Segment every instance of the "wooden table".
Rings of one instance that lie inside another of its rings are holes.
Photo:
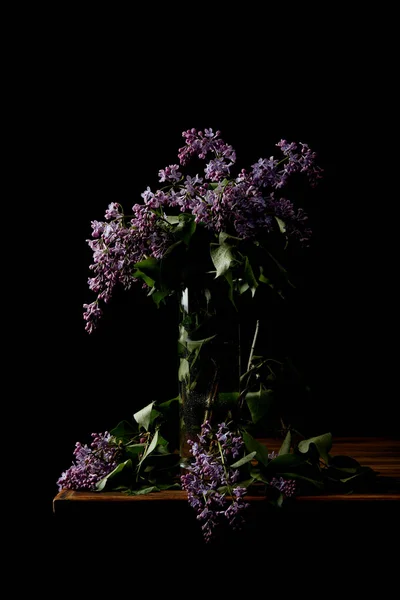
[[[347,437],[335,439],[331,453],[333,455],[348,455],[357,460],[361,465],[370,467],[378,474],[377,483],[370,492],[361,494],[341,495],[337,494],[304,496],[297,497],[294,502],[302,505],[327,503],[384,502],[400,502],[400,441],[389,438],[375,438],[365,437],[353,438]],[[128,504],[133,508],[135,504],[143,502],[155,503],[187,502],[186,491],[166,491],[137,496],[131,496],[118,492],[79,492],[71,490],[61,490],[53,500],[53,510],[57,515],[76,508],[85,512],[98,504]],[[280,442],[274,439],[261,440],[265,443],[270,451],[278,450]],[[258,502],[264,499],[257,496],[246,496],[250,502]]]

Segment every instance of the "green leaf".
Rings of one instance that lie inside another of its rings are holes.
[[[130,491],[130,495],[143,495],[157,491],[158,491],[158,487],[154,485],[153,486],[149,486],[140,488],[136,490],[132,490]]]
[[[322,435],[310,438],[306,440],[302,440],[298,445],[298,450],[304,454],[308,454],[312,448],[312,446],[316,448],[320,456],[326,464],[329,464],[329,452],[332,446],[332,433],[327,433]]]
[[[207,338],[202,339],[198,340],[187,339],[186,344],[187,349],[190,353],[197,349],[202,347],[202,346],[210,341],[216,337],[216,335],[214,335]]]
[[[206,338],[195,340],[190,338],[188,333],[184,326],[180,326],[179,328],[178,351],[179,355],[186,354],[186,352],[192,353],[193,351],[198,350],[205,344],[212,340],[216,337],[216,334],[212,336]]]
[[[279,455],[275,458],[270,461],[267,468],[271,471],[280,472],[286,472],[287,469],[296,468],[305,463],[305,458],[297,454],[288,453]]]
[[[224,274],[225,279],[228,283],[229,287],[228,293],[228,297],[235,309],[237,309],[234,298],[234,285],[232,273],[230,269],[228,269]]]
[[[165,217],[164,217],[167,222],[173,225],[175,225],[179,223],[180,219],[180,215],[165,215]]]
[[[242,437],[245,444],[246,448],[249,452],[256,452],[256,459],[261,463],[266,466],[269,462],[268,450],[266,446],[262,444],[252,437],[248,432],[244,431],[242,434]]]
[[[254,451],[249,454],[245,455],[245,456],[230,466],[233,468],[237,468],[253,460],[257,453],[258,452]]]
[[[168,446],[168,440],[167,440],[160,434],[159,433],[158,440],[158,445],[161,446],[165,447]]]
[[[142,273],[149,277],[156,282],[158,282],[160,278],[160,260],[155,258],[148,258],[138,262],[134,264],[134,268],[138,270]]]
[[[137,457],[138,454],[142,453],[145,447],[145,443],[140,443],[136,444],[131,444],[127,446],[126,445],[125,452],[129,455],[131,455],[131,459],[133,457]]]
[[[148,446],[146,450],[142,460],[144,460],[148,455],[152,453],[155,448],[157,447],[158,443],[159,434],[158,430],[157,430],[154,435],[151,442]]]
[[[290,429],[287,433],[283,442],[280,449],[279,448],[278,456],[284,454],[290,453],[291,443],[291,434]]]
[[[180,358],[180,363],[178,371],[178,379],[180,382],[184,381],[188,378],[190,370],[188,360],[184,358]]]
[[[263,272],[263,267],[260,267],[260,273],[259,278],[258,278],[260,282],[270,285],[271,284],[271,280],[264,275]]]
[[[181,488],[180,484],[176,482],[177,483],[158,483],[157,486],[160,490],[173,489],[181,489]]]
[[[259,284],[258,283],[256,279],[248,257],[246,256],[245,260],[244,273],[244,278],[250,289],[253,297],[254,297],[257,288]]]
[[[156,290],[153,287],[154,292],[151,295],[152,299],[159,308],[160,303],[163,302],[166,297],[170,295],[170,290]]]
[[[274,396],[273,390],[264,388],[261,384],[258,392],[251,392],[247,393],[245,399],[250,411],[252,420],[255,425],[258,422],[267,415],[273,402]]]
[[[154,435],[152,440],[148,446],[147,447],[138,465],[139,470],[141,466],[144,461],[153,451],[157,446],[158,444],[158,430],[157,430]]]
[[[287,232],[286,231],[286,226],[284,221],[279,218],[275,215],[275,218],[278,224],[280,232],[283,233]]]
[[[132,463],[131,458],[127,460],[118,464],[113,471],[99,481],[96,485],[97,491],[102,491],[107,486],[109,481],[113,479],[116,475],[120,474],[123,470],[128,469],[132,469]]]
[[[140,429],[140,426],[146,430],[144,431],[148,431],[151,420],[151,415],[154,403],[154,401],[139,411],[134,414],[133,416],[135,420],[138,424]]]
[[[231,246],[225,243],[221,244],[212,243],[210,246],[210,252],[212,261],[216,269],[216,278],[217,278],[226,273],[234,260],[234,255],[233,255]]]
[[[154,423],[154,422],[157,418],[157,417],[161,416],[162,413],[157,410],[158,409],[153,408],[150,415],[150,424]]]
[[[258,468],[254,468],[250,469],[250,475],[252,478],[253,482],[257,481],[265,483],[269,483],[269,479],[261,472],[259,466]]]
[[[159,404],[158,407],[160,409],[164,411],[166,409],[168,410],[175,407],[179,402],[179,396],[177,396],[175,397],[170,399]]]
[[[126,443],[136,435],[138,431],[138,427],[127,421],[123,420],[117,424],[114,428],[110,430],[110,435],[114,437],[117,443],[121,441],[122,443]]]
[[[369,467],[360,467],[360,470],[355,474],[340,479],[341,483],[346,483],[350,481],[354,481],[357,479],[361,479],[367,475],[374,475],[374,470]]]
[[[144,272],[139,269],[136,269],[133,273],[133,277],[140,279],[143,279],[148,286],[154,290],[155,280],[150,277],[144,273]]]
[[[233,236],[224,232],[220,232],[219,235],[219,244],[222,245],[226,243],[227,244],[232,246],[236,246],[243,241],[242,240],[242,239],[238,237]]]
[[[178,224],[175,230],[174,229],[174,234],[176,238],[183,241],[187,245],[189,245],[191,239],[196,229],[196,223],[194,219],[193,215],[181,214],[178,218]]]

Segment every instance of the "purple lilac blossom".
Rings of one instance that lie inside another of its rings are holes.
[[[106,220],[116,219],[121,218],[123,217],[122,210],[122,206],[115,202],[113,202],[109,204],[108,208],[105,213],[105,216]]]
[[[75,457],[75,461],[68,470],[62,473],[57,482],[59,490],[66,489],[70,489],[80,491],[87,490],[92,491],[96,490],[96,484],[113,470],[117,466],[119,450],[116,446],[110,443],[111,435],[107,431],[103,433],[92,433],[92,441],[90,447],[77,442],[73,453]]]
[[[239,477],[239,470],[231,467],[230,462],[235,462],[236,458],[242,453],[244,445],[242,438],[234,434],[225,423],[218,424],[217,432],[213,432],[209,421],[204,421],[197,442],[192,440],[188,441],[194,461],[189,465],[187,474],[181,476],[182,488],[187,491],[189,505],[197,511],[197,518],[201,523],[202,532],[205,541],[210,542],[214,537],[218,528],[224,522],[234,529],[240,529],[244,523],[243,512],[249,505],[244,500],[247,489],[235,484]],[[229,491],[221,492],[221,487]]]
[[[99,301],[109,303],[116,285],[121,284],[125,290],[130,289],[133,283],[137,281],[134,275],[135,269],[135,264],[147,256],[158,258],[162,256],[170,243],[170,234],[162,228],[157,227],[157,215],[145,205],[135,204],[133,208],[133,216],[130,222],[130,227],[125,226],[123,213],[118,212],[118,218],[106,223],[92,222],[92,239],[86,240],[93,253],[93,263],[88,267],[95,275],[87,280],[89,289],[97,294],[96,300],[92,303],[83,305],[86,324],[85,328],[88,333],[92,333],[96,328],[98,321],[102,314],[102,310],[99,306]],[[109,208],[105,216],[110,214],[113,209]]]
[[[314,186],[322,176],[322,169],[318,166],[315,165],[316,153],[311,151],[308,145],[300,142],[301,149],[299,154],[297,144],[293,142],[290,143],[285,140],[281,140],[276,145],[288,159],[283,168],[281,175],[281,180],[276,187],[282,187],[286,182],[291,173],[300,172],[307,174],[311,185]]]
[[[296,481],[292,479],[286,479],[282,477],[274,478],[270,480],[270,485],[278,489],[284,496],[289,497],[293,496],[296,491]]]
[[[133,215],[129,219],[125,217],[121,205],[115,202],[110,203],[105,213],[105,222],[92,221],[92,239],[86,240],[93,253],[93,262],[90,266],[94,276],[88,279],[89,289],[98,295],[93,302],[84,305],[85,328],[90,334],[94,331],[102,314],[101,303],[109,303],[116,286],[120,284],[127,290],[138,280],[135,276],[135,264],[146,258],[161,259],[173,241],[172,226],[168,221],[168,209],[172,208],[192,215],[195,221],[217,237],[222,231],[249,241],[262,242],[271,232],[279,230],[277,219],[284,222],[285,236],[293,238],[303,245],[308,245],[311,234],[307,221],[307,216],[301,208],[296,209],[290,199],[276,195],[285,185],[294,173],[301,173],[307,176],[311,185],[315,185],[322,175],[322,169],[315,165],[316,155],[307,144],[282,140],[276,144],[284,156],[279,160],[273,157],[260,159],[253,164],[250,171],[242,169],[236,177],[229,174],[237,159],[234,149],[220,138],[220,131],[191,129],[181,133],[186,144],[178,150],[179,165],[173,164],[159,170],[159,181],[167,184],[163,188],[153,192],[149,186],[141,195],[144,203],[132,206]],[[204,170],[204,179],[197,174],[193,177],[182,173],[179,169],[186,166],[192,158],[207,160]]]
[[[270,485],[278,489],[284,496],[289,497],[293,496],[296,492],[297,487],[296,485],[296,481],[292,479],[286,479],[282,477],[278,478],[273,477],[270,482]],[[273,451],[267,455],[270,461],[274,459],[279,455]]]
[[[159,171],[159,181],[162,182],[174,182],[179,181],[182,175],[182,173],[178,171],[179,167],[179,165],[174,164],[176,165],[171,165]]]

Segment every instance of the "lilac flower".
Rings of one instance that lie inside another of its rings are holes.
[[[98,301],[95,301],[90,304],[83,304],[84,310],[84,319],[86,322],[85,330],[91,334],[96,327],[98,321],[102,315],[102,311],[98,305]]]
[[[212,129],[207,129],[203,132],[192,129],[182,133],[182,135],[186,141],[186,145],[179,149],[178,157],[181,165],[186,165],[189,160],[192,156],[196,156],[201,159],[204,159],[208,153],[213,152],[217,155],[218,158],[223,158],[230,165],[234,164],[237,155],[231,146],[226,144],[219,138],[220,134],[220,130],[214,133]]]
[[[147,205],[154,197],[154,193],[151,190],[149,186],[147,188],[141,195]]]
[[[167,181],[172,182],[179,181],[182,175],[178,170],[179,169],[179,165],[171,165],[163,169],[162,168],[159,172],[159,181],[162,182]]]
[[[89,245],[93,252],[93,263],[89,268],[94,272],[94,276],[88,279],[89,288],[93,291],[98,294],[97,301],[101,300],[107,303],[110,299],[114,288],[117,283],[121,282],[128,288],[130,284],[132,267],[135,261],[135,257],[132,253],[131,243],[132,239],[132,231],[123,226],[122,218],[104,224],[101,228],[96,221],[94,225],[95,234],[94,239],[88,241]]]
[[[284,155],[288,159],[283,170],[281,180],[276,187],[282,187],[286,182],[289,175],[296,172],[301,172],[307,174],[311,185],[315,185],[322,176],[322,169],[315,165],[316,153],[311,151],[308,145],[300,142],[301,149],[299,154],[298,150],[299,150],[297,143],[289,143],[285,140],[282,140],[275,145],[280,148]]]
[[[96,484],[113,470],[117,466],[118,462],[119,449],[111,443],[111,436],[108,431],[103,433],[91,433],[93,439],[90,447],[77,442],[74,451],[75,461],[69,469],[61,474],[57,482],[59,490],[66,489],[70,489],[80,491],[85,490],[96,491]]]
[[[272,157],[269,159],[259,159],[256,163],[252,165],[251,178],[252,182],[257,186],[264,187],[271,186],[271,187],[276,185],[277,177],[277,169],[278,161]]]
[[[274,478],[270,480],[270,485],[278,489],[284,496],[289,497],[293,496],[296,491],[296,481],[292,479],[286,479],[282,477],[278,478]]]
[[[101,222],[95,220],[91,222],[92,232],[92,237],[95,239],[100,237],[104,231],[105,223]]]
[[[249,506],[243,499],[243,497],[247,492],[246,488],[236,487],[233,491],[234,499],[225,511],[224,515],[227,519],[230,526],[234,529],[240,529],[244,523],[243,510]]]
[[[121,205],[115,202],[113,202],[109,204],[108,208],[105,213],[105,218],[108,220],[119,218],[122,218],[123,214],[122,213],[122,209]]]
[[[284,496],[289,497],[293,496],[296,492],[296,481],[292,479],[285,479],[282,477],[278,478],[273,477],[270,482],[269,481],[270,485],[278,489]],[[267,455],[270,460],[274,459],[279,455],[273,451]]]
[[[249,505],[244,500],[247,489],[235,484],[239,477],[239,470],[230,466],[229,458],[238,457],[244,445],[242,438],[234,434],[225,423],[219,424],[217,431],[214,433],[209,422],[205,420],[197,441],[188,440],[194,460],[188,468],[188,473],[181,476],[182,488],[187,491],[189,505],[197,512],[197,518],[202,524],[202,533],[206,542],[210,542],[214,537],[219,527],[225,522],[234,529],[240,529],[244,522],[243,513]]]
[[[212,160],[206,165],[205,172],[206,178],[215,181],[219,181],[225,177],[229,176],[229,167],[222,158],[217,158]]]
[[[275,216],[283,220],[285,224],[286,232],[293,237],[297,238],[303,245],[307,245],[311,236],[311,231],[307,226],[308,217],[302,209],[300,208],[296,210],[290,200],[280,197],[282,198],[275,199],[273,192],[267,200],[267,209],[275,214]]]
[[[194,178],[188,175],[185,179],[184,187],[185,187],[187,193],[192,196],[196,196],[198,192],[197,193],[196,186],[197,186],[203,182],[202,178],[200,178],[197,174]]]

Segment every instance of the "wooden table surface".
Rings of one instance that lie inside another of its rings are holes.
[[[382,502],[400,502],[400,440],[382,437],[344,437],[333,439],[332,455],[348,455],[357,460],[361,465],[372,468],[377,473],[377,484],[367,493],[300,495],[293,500],[296,505],[313,505],[349,503]],[[94,492],[66,490],[61,490],[53,500],[53,513],[58,514],[64,514],[70,509],[86,509],[100,504],[128,504],[133,507],[139,503],[176,503],[187,502],[186,492],[179,490],[162,491],[144,495],[132,496],[119,492]],[[279,449],[282,440],[271,439],[259,440],[264,442],[270,451]],[[264,496],[245,496],[250,503],[256,503],[264,500]]]

